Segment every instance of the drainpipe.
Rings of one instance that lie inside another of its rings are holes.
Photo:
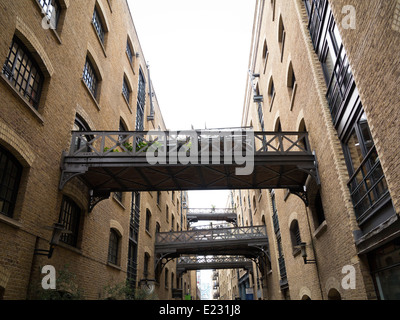
[[[313,238],[311,226],[309,218],[309,214],[307,206],[305,205],[306,216],[310,234],[311,248],[312,248],[315,261],[316,270],[318,278],[320,292],[321,296],[321,300],[325,299],[324,298],[324,296],[321,281],[320,274],[316,252],[315,250]]]
[[[150,120],[154,120],[154,112],[153,97],[152,84],[150,76],[150,67],[148,64],[146,65],[148,73],[149,88],[149,92],[150,110],[150,115],[147,116],[147,120],[150,121]]]

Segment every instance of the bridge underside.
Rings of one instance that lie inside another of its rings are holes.
[[[197,256],[193,257],[189,256],[180,257],[177,263],[177,272],[183,273],[190,270],[218,269],[237,269],[241,268],[251,270],[253,265],[252,260],[245,258],[241,256]]]
[[[249,189],[274,189],[282,188],[298,190],[302,188],[310,172],[315,167],[308,165],[299,166],[299,162],[295,164],[277,160],[278,163],[271,163],[271,156],[269,161],[255,158],[254,169],[251,175],[236,175],[235,170],[240,166],[227,164],[213,165],[170,165],[149,165],[143,158],[141,162],[129,163],[100,163],[96,164],[96,159],[90,156],[83,160],[90,165],[82,171],[78,170],[74,172],[73,168],[76,159],[69,159],[70,169],[63,174],[79,175],[90,188],[99,192],[107,192],[156,191],[189,190],[203,190],[212,189],[216,190]],[[130,160],[126,159],[116,159],[120,160]],[[309,161],[313,159],[309,157]]]

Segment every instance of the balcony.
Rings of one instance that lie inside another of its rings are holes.
[[[390,199],[387,184],[375,146],[373,146],[358,168],[354,173],[348,182],[348,186],[350,191],[356,216],[358,223],[361,224],[371,217],[381,205],[387,202],[385,200]]]

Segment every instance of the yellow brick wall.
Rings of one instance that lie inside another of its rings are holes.
[[[4,299],[24,299],[32,295],[42,276],[40,272],[42,266],[52,264],[58,272],[66,266],[76,277],[85,299],[99,299],[106,297],[105,287],[126,281],[127,273],[128,244],[131,194],[125,193],[121,204],[113,197],[98,204],[90,214],[88,210],[88,189],[77,177],[68,182],[61,192],[58,188],[60,177],[60,163],[62,152],[69,150],[75,117],[77,113],[89,124],[92,130],[118,130],[121,117],[130,131],[135,130],[136,106],[139,67],[142,68],[147,84],[145,117],[150,114],[146,61],[139,42],[126,1],[91,0],[87,1],[60,1],[63,9],[57,31],[42,28],[42,14],[38,0],[14,1],[2,1],[0,3],[0,64],[5,62],[14,33],[22,40],[43,71],[45,80],[38,110],[31,109],[1,73],[0,82],[0,144],[14,155],[24,167],[13,219],[0,215],[0,284],[4,289]],[[33,255],[35,249],[48,249],[51,232],[45,228],[54,224],[58,219],[63,195],[69,195],[82,209],[80,235],[77,249],[61,244],[55,250],[52,258]],[[164,220],[168,193],[163,194],[161,210],[157,209],[155,194],[143,193],[142,198],[138,258],[138,281],[142,278],[144,250],[150,251],[154,263],[155,222],[160,221],[164,232],[167,228]],[[94,100],[81,79],[88,51],[96,63],[102,79],[99,97]],[[107,261],[110,228],[117,226],[122,231],[119,266],[111,266]],[[108,29],[105,46],[102,46],[91,22],[96,2],[104,16]],[[161,128],[166,129],[159,106],[155,97],[155,121],[145,121],[145,129]],[[132,90],[129,106],[122,95],[122,83],[124,75],[129,79]],[[153,215],[152,236],[145,233],[146,207],[150,209]],[[134,50],[134,64],[130,63],[125,52],[128,35]],[[162,286],[156,293],[161,298],[171,297],[171,291],[164,290]],[[171,209],[181,221],[174,204],[168,202]],[[168,266],[172,270],[175,266],[172,261]],[[189,276],[185,274],[185,281],[189,283]],[[150,270],[154,273],[151,263]]]

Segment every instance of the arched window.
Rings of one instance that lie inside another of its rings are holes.
[[[321,194],[319,190],[315,196],[314,201],[311,206],[312,216],[313,214],[314,225],[317,227],[321,225],[325,220],[324,208],[323,207],[322,203]]]
[[[291,89],[292,91],[294,87],[296,82],[295,74],[293,68],[292,62],[290,62],[289,65],[287,75],[287,87],[289,88],[289,92],[291,92]]]
[[[80,150],[82,148],[81,152],[91,152],[91,148],[86,143],[92,139],[92,137],[88,135],[80,135],[74,139],[73,144],[73,150],[76,151]],[[86,122],[79,116],[77,114],[74,122],[73,131],[86,132],[90,131],[90,129]]]
[[[118,265],[119,255],[119,249],[120,237],[118,233],[115,229],[111,229],[110,232],[109,243],[108,258],[108,262],[109,262],[115,265]]]
[[[339,292],[335,289],[333,288],[329,290],[328,295],[328,300],[341,300],[341,296]]]
[[[290,233],[293,250],[293,252],[296,252],[301,249],[295,248],[295,247],[300,245],[302,241],[301,240],[300,230],[299,225],[297,220],[293,220],[290,226]]]
[[[304,138],[299,141],[300,143],[299,142],[300,146],[305,150],[299,150],[302,151],[309,151],[309,146],[307,144],[305,136]],[[302,119],[299,126],[299,132],[307,132],[307,130],[304,119]]]
[[[12,85],[26,100],[31,106],[37,110],[39,106],[39,102],[44,80],[44,77],[37,63],[25,45],[14,35],[7,58],[4,64],[2,72]]]
[[[12,218],[16,202],[20,181],[23,167],[11,153],[4,149],[0,145],[0,213],[5,215]]]
[[[134,63],[134,59],[135,53],[133,48],[132,43],[129,36],[128,35],[126,49],[126,53],[130,63],[132,64]]]
[[[144,114],[146,95],[146,81],[142,70],[140,67],[139,74],[139,81],[138,85],[137,104],[136,123],[135,127],[136,131],[143,131],[144,129]]]
[[[271,75],[271,77],[268,84],[268,91],[267,89],[269,99],[270,109],[269,111],[271,112],[273,105],[274,100],[275,100],[276,93],[274,83],[273,77]]]
[[[151,218],[151,211],[148,209],[146,209],[146,223],[145,228],[146,226],[146,231],[150,232]]]
[[[165,282],[165,288],[168,289],[168,281],[169,283],[168,279],[169,273],[168,268],[165,268],[165,280],[164,278]]]
[[[278,33],[278,39],[279,45],[281,52],[281,63],[283,60],[284,49],[285,43],[286,33],[282,18],[282,17],[279,18]]]
[[[88,89],[92,95],[95,100],[97,100],[99,95],[98,93],[99,91],[99,87],[100,77],[98,73],[92,60],[87,55],[84,67],[83,74],[82,78]]]
[[[61,235],[60,240],[61,241],[73,247],[77,247],[80,228],[81,209],[73,200],[66,196],[63,197],[59,219],[59,222],[63,224],[66,230],[70,231],[70,233],[65,233]]]
[[[122,93],[128,105],[131,105],[131,101],[132,87],[126,75],[125,74],[123,78]]]
[[[50,24],[52,28],[57,29],[57,25],[59,20],[61,9],[61,7],[58,0],[39,0],[39,3],[42,8],[42,12],[44,13]]]
[[[144,256],[144,265],[143,274],[145,279],[147,279],[149,275],[150,256],[147,252],[146,252]]]

